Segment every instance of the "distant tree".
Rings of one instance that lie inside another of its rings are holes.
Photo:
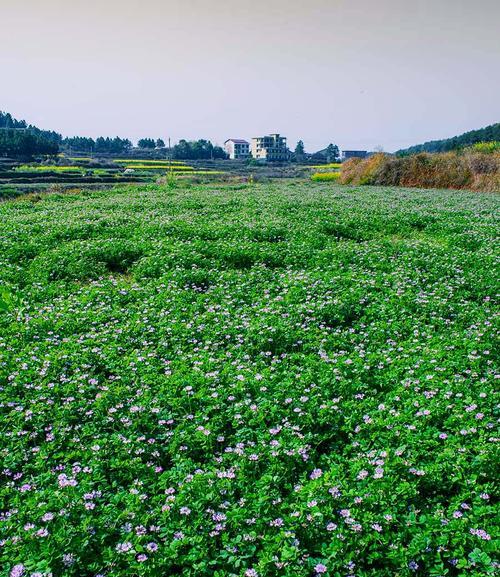
[[[138,146],[139,148],[148,149],[154,149],[156,146],[154,139],[150,138],[143,138],[138,141]]]
[[[334,162],[338,160],[340,155],[338,146],[331,143],[330,143],[326,149],[326,152],[327,162]]]
[[[10,113],[0,112],[0,156],[23,157],[28,157],[39,154],[50,155],[57,153],[62,139],[61,135],[53,131],[42,130],[35,126],[29,125],[23,120],[18,120],[12,117]]]
[[[225,159],[227,156],[224,150],[220,146],[215,146],[209,141],[202,139],[195,141],[187,141],[182,139],[173,147],[172,154],[173,158],[182,160]]]
[[[29,157],[40,154],[49,155],[56,154],[59,149],[59,145],[62,139],[61,135],[53,131],[42,130],[32,125],[28,125],[26,121],[13,118],[11,114],[0,111],[0,156],[23,157]]]
[[[216,159],[227,159],[228,157],[227,153],[225,151],[222,147],[218,146],[214,146],[213,151],[213,158]]]
[[[479,142],[500,141],[500,122],[480,129],[467,132],[461,135],[446,139],[427,142],[423,144],[413,146],[396,152],[397,156],[405,156],[410,154],[414,154],[422,152],[444,152],[458,149],[470,146]]]
[[[301,161],[304,159],[305,155],[305,149],[304,144],[302,140],[299,140],[296,145],[294,152],[294,157],[296,161]]]
[[[62,146],[66,149],[71,149],[72,152],[85,152],[89,153],[94,151],[96,143],[92,138],[84,137],[77,137],[64,138],[62,142]]]
[[[165,146],[165,142],[160,138],[158,138],[156,142],[156,148],[164,148]]]
[[[20,121],[13,118],[10,113],[5,113],[0,110],[0,128],[27,128],[27,123],[23,120]]]
[[[305,150],[303,141],[301,140],[300,139],[297,143],[297,144],[294,151],[296,155],[303,155],[305,154]]]
[[[119,137],[116,137],[112,139],[108,137],[97,137],[95,144],[95,151],[99,153],[120,153],[128,151],[132,146],[132,142],[128,139],[123,139]]]
[[[35,155],[55,155],[59,150],[59,145],[47,138],[30,130],[12,129],[2,129],[0,132],[0,156],[13,157],[31,157]]]

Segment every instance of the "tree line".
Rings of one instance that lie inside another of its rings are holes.
[[[26,121],[13,118],[11,114],[0,111],[0,156],[32,156],[38,154],[50,155],[57,154],[62,137],[58,132],[42,130],[33,125],[29,125]]]
[[[315,153],[311,154],[306,153],[304,144],[302,140],[299,140],[296,146],[293,154],[293,158],[296,162],[300,162],[304,160],[309,156],[310,156],[312,160],[320,160],[330,162],[335,162],[339,160],[340,154],[339,148],[336,144],[331,143],[324,149]]]
[[[77,136],[63,138],[60,134],[53,131],[42,130],[24,121],[13,118],[11,114],[0,111],[0,156],[15,157],[30,157],[38,155],[55,155],[61,150],[71,153],[77,152],[91,154],[96,153],[119,154],[128,152],[133,146],[129,139],[117,137],[99,137],[95,139],[88,137]],[[169,154],[173,159],[186,160],[209,159],[222,159],[228,157],[223,149],[204,139],[193,141],[181,140],[169,150]],[[138,141],[138,147],[146,150],[165,149],[165,143],[163,139],[143,138]]]
[[[63,139],[61,144],[63,149],[70,152],[99,153],[121,153],[126,152],[132,148],[132,143],[129,139],[117,137],[112,138],[108,137],[99,137],[95,140],[89,137],[77,137],[68,137]]]
[[[181,139],[177,144],[172,147],[171,154],[173,159],[186,160],[211,159],[223,159],[227,158],[226,152],[219,146],[215,146],[208,140],[202,139],[195,141],[188,141]]]
[[[27,124],[25,120],[16,120],[11,114],[0,111],[0,156],[21,157],[29,157],[37,155],[55,155],[61,150],[71,153],[79,152],[89,154],[97,153],[119,154],[128,152],[133,146],[129,139],[117,137],[112,138],[101,136],[95,139],[88,137],[76,136],[63,138],[59,133],[40,129],[35,126]],[[209,140],[203,139],[189,141],[182,138],[179,142],[166,151],[172,159],[189,160],[226,159],[227,155],[223,148],[212,144]],[[143,138],[138,141],[138,147],[145,150],[164,149],[166,144],[163,139]],[[338,159],[339,151],[337,145],[330,144],[327,148],[313,155],[312,158],[325,159],[330,162]],[[297,161],[303,160],[307,155],[304,149],[304,141],[298,141],[293,157]]]
[[[32,132],[24,132],[14,129],[2,129],[0,132],[0,156],[13,157],[30,157],[36,155],[54,155],[58,153],[59,149],[59,145],[43,136]]]
[[[480,129],[467,132],[461,135],[446,139],[431,141],[410,147],[406,149],[401,149],[395,153],[399,156],[403,156],[425,152],[435,153],[436,152],[446,152],[456,150],[482,142],[489,142],[500,141],[500,123],[496,123]]]

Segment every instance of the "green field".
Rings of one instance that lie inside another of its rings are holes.
[[[25,575],[62,576],[307,577],[482,576],[495,574],[498,527],[494,486],[497,481],[495,402],[498,270],[498,195],[478,193],[369,187],[353,188],[327,183],[291,181],[271,184],[146,186],[21,198],[0,204],[0,343],[0,499],[0,575],[22,564]]]
[[[195,177],[205,179],[218,178],[225,172],[201,165],[192,166],[180,161],[133,159],[74,157],[68,158],[61,154],[54,163],[46,164],[39,162],[24,163],[0,159],[0,201],[22,195],[28,192],[40,193],[48,191],[79,189],[95,189],[112,188],[119,184],[150,184],[156,182],[158,178],[167,177],[178,179]]]

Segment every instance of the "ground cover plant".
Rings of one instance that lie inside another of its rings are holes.
[[[497,374],[495,298],[499,197],[490,194],[374,187],[350,187],[310,182],[289,181],[269,184],[146,186],[40,196],[0,204],[0,575],[18,576],[178,576],[193,577],[424,576],[493,575],[497,569],[495,378]]]

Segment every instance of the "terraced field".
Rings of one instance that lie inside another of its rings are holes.
[[[6,198],[12,198],[27,192],[39,192],[54,189],[97,189],[107,187],[111,188],[117,185],[126,183],[130,184],[153,183],[159,178],[167,174],[176,178],[200,176],[207,177],[215,177],[222,172],[202,166],[195,167],[181,161],[174,161],[125,158],[119,158],[61,157],[47,164],[38,162],[24,163],[0,159],[0,201]]]
[[[349,187],[300,181],[286,183],[163,187],[151,185],[20,199],[0,204],[0,450],[1,466],[0,567],[1,575],[248,577],[493,575],[497,569],[498,518],[495,514],[497,473],[495,380],[498,374],[496,295],[498,291],[498,196],[468,192]]]

